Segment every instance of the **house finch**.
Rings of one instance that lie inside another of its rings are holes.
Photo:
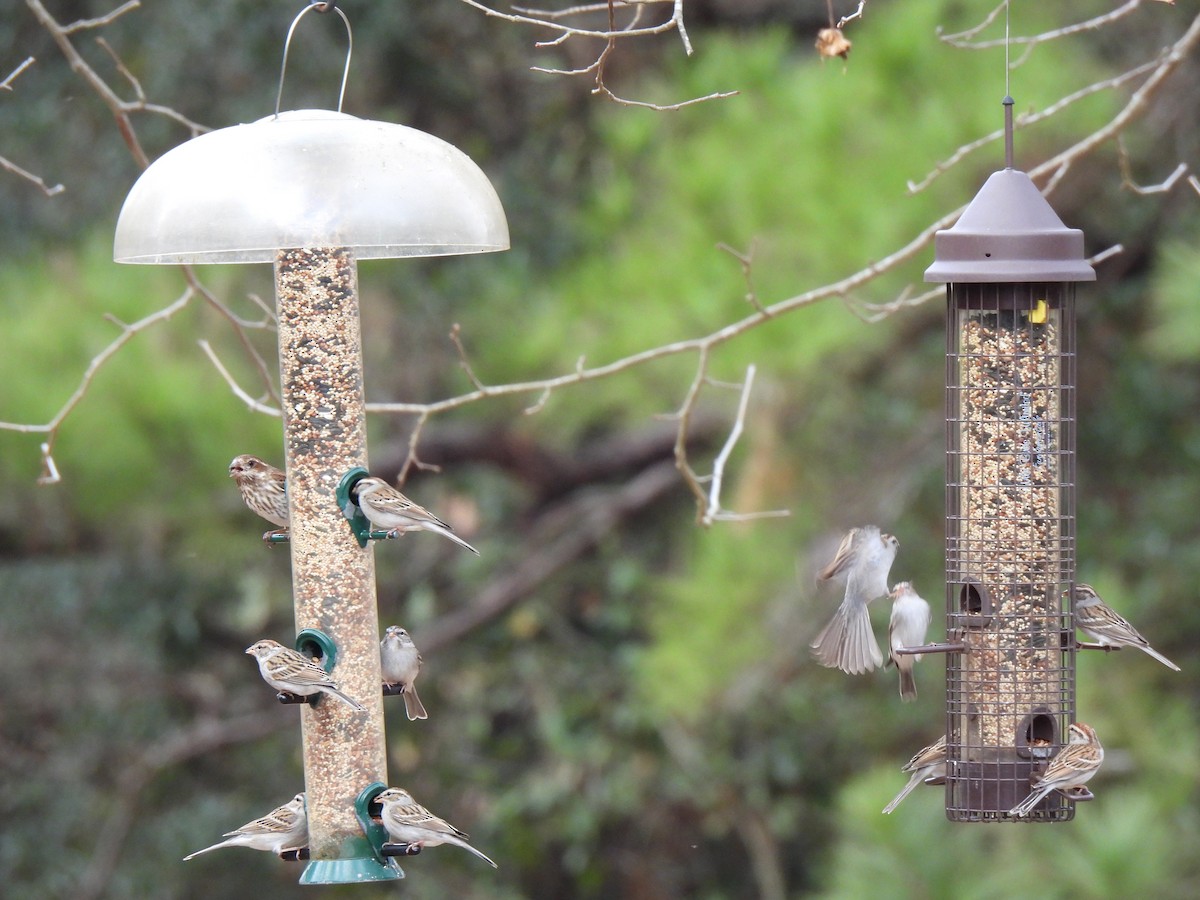
[[[356,482],[352,492],[366,518],[375,526],[388,531],[391,538],[409,531],[426,530],[442,535],[478,555],[478,551],[468,543],[454,534],[452,528],[379,477],[367,476]]]
[[[252,511],[281,528],[264,534],[263,538],[266,542],[272,534],[286,534],[289,523],[289,508],[286,490],[286,477],[284,472],[251,455],[243,454],[234,458],[229,467],[229,474],[235,481],[245,503]]]
[[[416,692],[415,683],[423,660],[413,641],[406,630],[394,624],[386,629],[385,636],[381,643],[381,665],[383,681],[389,686],[398,684],[405,703],[408,720],[427,719],[427,713]]]
[[[308,838],[304,793],[298,793],[293,799],[264,816],[225,834],[225,840],[184,857],[185,861],[207,852],[224,847],[242,846],[257,850],[273,852],[277,854],[307,846]]]
[[[1069,729],[1069,742],[1050,761],[1045,771],[1039,776],[1034,776],[1032,782],[1033,790],[1022,802],[1009,811],[1010,815],[1025,817],[1046,797],[1055,790],[1067,790],[1080,787],[1093,777],[1103,761],[1104,752],[1094,730],[1084,723],[1073,723]]]
[[[390,837],[396,842],[419,847],[436,846],[447,843],[463,847],[488,863],[494,868],[499,868],[494,861],[467,843],[467,834],[455,828],[447,822],[435,816],[415,801],[411,794],[404,789],[390,788],[380,793],[376,798],[382,805],[381,820]]]
[[[913,672],[914,664],[922,657],[911,654],[897,654],[896,650],[921,646],[925,641],[925,635],[931,619],[930,605],[914,591],[908,582],[900,582],[894,586],[891,595],[893,602],[889,627],[889,664],[895,664],[899,673],[899,689],[902,702],[915,701],[917,694]]]
[[[1079,583],[1074,587],[1073,602],[1076,626],[1088,637],[1106,647],[1133,647],[1143,651],[1174,671],[1180,671],[1179,667],[1151,647],[1143,636],[1126,620],[1106,605],[1091,585]]]
[[[899,546],[898,539],[889,534],[882,534],[875,525],[851,529],[844,537],[832,562],[818,574],[818,579],[827,580],[836,576],[845,576],[845,594],[837,612],[811,645],[819,662],[826,667],[836,667],[849,674],[857,674],[869,671],[883,665],[883,657],[872,631],[867,606],[872,599],[888,594],[887,577]]]
[[[331,694],[357,711],[364,711],[364,707],[340,691],[335,683],[324,669],[296,650],[284,646],[273,640],[260,640],[247,649],[246,653],[256,657],[263,679],[278,691],[286,692],[305,697],[321,692]]]
[[[904,787],[882,811],[885,814],[890,814],[919,783],[931,778],[946,778],[946,739],[943,735],[933,744],[921,749],[900,771],[911,773],[910,779]]]

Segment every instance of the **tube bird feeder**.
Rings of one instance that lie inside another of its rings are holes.
[[[335,702],[301,707],[310,859],[300,883],[343,883],[404,877],[398,867],[386,865],[372,848],[356,813],[356,799],[370,784],[387,783],[373,551],[348,528],[335,492],[345,472],[368,467],[356,259],[460,254],[506,250],[510,242],[503,207],[485,174],[464,154],[444,141],[408,127],[352,117],[339,111],[305,109],[279,113],[272,116],[198,136],[157,159],[133,185],[119,216],[114,245],[116,262],[149,264],[270,262],[274,265],[295,620],[299,635],[311,629],[327,635],[336,648],[335,678],[343,690],[368,708],[362,713]]]
[[[946,394],[946,624],[948,641],[964,648],[947,656],[946,730],[947,746],[946,813],[953,821],[1019,821],[1008,812],[1030,792],[1031,779],[1064,744],[1075,715],[1075,640],[1071,605],[1075,576],[1075,463],[1076,419],[1075,283],[1096,279],[1084,256],[1083,232],[1065,226],[1027,175],[1012,168],[1012,99],[1006,98],[1006,168],[991,175],[954,226],[936,234],[935,262],[925,272],[925,281],[947,283]],[[1021,821],[1065,821],[1074,817],[1074,800],[1054,792]]]

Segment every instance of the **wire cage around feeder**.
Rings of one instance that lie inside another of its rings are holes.
[[[1075,444],[1074,337],[1074,285],[1063,283],[952,284],[948,287],[946,568],[948,632],[970,649],[950,656],[947,669],[947,730],[949,753],[947,812],[952,819],[976,820],[1005,815],[1028,794],[1031,777],[1063,743],[1075,713],[1074,641],[1069,598],[1075,571],[1074,448]],[[1074,809],[1055,794],[1038,808],[1040,818],[1070,819]]]
[[[935,260],[925,280],[947,283],[946,394],[946,621],[948,642],[961,648],[948,654],[946,704],[946,815],[953,821],[1066,821],[1074,817],[1074,797],[1052,793],[1025,818],[1009,814],[1030,792],[1033,779],[1065,744],[1076,712],[1074,619],[1070,603],[1075,577],[1075,481],[1076,407],[1075,282],[1095,280],[1095,273],[1083,258],[1083,232],[1065,227],[1027,175],[1011,168],[1011,101],[1006,97],[1007,168],[992,175],[952,228],[938,233]]]

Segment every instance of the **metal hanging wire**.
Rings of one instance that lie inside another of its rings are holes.
[[[348,19],[344,12],[332,2],[323,2],[319,0],[310,4],[298,14],[292,22],[286,36],[275,109],[275,117],[279,115],[287,63],[291,43],[294,32],[301,19],[309,12],[315,9],[320,13],[336,12],[345,25],[347,36],[347,50],[344,69],[338,99],[337,112],[341,113],[347,84],[353,48],[352,30]]]

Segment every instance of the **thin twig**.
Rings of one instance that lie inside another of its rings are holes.
[[[981,24],[965,32],[947,35],[939,33],[939,39],[959,49],[979,50],[1002,46],[1007,42],[1013,45],[1026,45],[1033,46],[1065,37],[1085,31],[1095,30],[1108,25],[1135,12],[1141,4],[1141,0],[1128,0],[1123,6],[1104,14],[1087,20],[1035,35],[1027,36],[1011,36],[983,41],[973,41],[974,36],[993,21],[1004,8],[1006,3],[991,12]]]
[[[663,111],[673,111],[697,104],[736,96],[739,91],[718,91],[675,103],[661,104],[625,98],[613,91],[605,82],[605,66],[618,41],[650,37],[674,31],[678,32],[686,55],[692,55],[693,48],[684,19],[684,0],[651,0],[656,3],[672,2],[671,16],[658,24],[641,26],[641,18],[651,2],[624,2],[613,0],[552,11],[515,7],[513,13],[504,13],[478,0],[459,0],[490,17],[518,24],[529,25],[553,31],[554,36],[534,42],[537,49],[557,48],[572,38],[597,39],[605,42],[593,63],[575,68],[547,66],[532,66],[530,70],[553,75],[576,76],[592,75],[594,82],[592,92],[620,105]],[[570,21],[606,13],[607,28],[582,27]],[[633,12],[630,22],[619,26],[616,21],[617,7]]]
[[[44,179],[22,168],[4,157],[0,156],[0,168],[18,176],[30,182],[39,188],[45,196],[50,197],[57,195],[65,190],[64,185],[60,183],[52,186],[47,184]]]
[[[139,0],[128,0],[123,5],[105,15],[97,18],[80,20],[62,27],[63,33],[69,35],[79,31],[102,27],[112,23],[119,17],[141,5]]]
[[[128,325],[120,324],[121,334],[93,357],[76,388],[59,410],[44,424],[0,422],[0,429],[22,433],[39,433],[48,435],[43,451],[43,457],[47,458],[52,453],[57,434],[62,424],[87,393],[100,370],[121,348],[140,332],[169,319],[186,307],[195,294],[189,287],[172,303]]]
[[[717,248],[733,257],[739,264],[741,268],[746,287],[744,298],[749,305],[760,312],[764,312],[764,308],[758,297],[754,284],[752,275],[753,267],[753,258],[757,248],[757,241],[752,241],[750,249],[744,253],[739,252],[727,244],[718,242]]]
[[[21,63],[7,76],[0,83],[0,90],[13,91],[12,83],[18,77],[28,68],[36,62],[35,57],[29,56]]]
[[[197,343],[213,365],[226,382],[231,391],[237,398],[242,400],[251,410],[275,417],[282,417],[282,412],[280,408],[267,405],[253,398],[245,391],[241,387],[220,360],[207,340],[199,340]]]
[[[732,513],[722,509],[720,498],[725,470],[728,460],[744,429],[744,423],[756,371],[755,364],[750,364],[747,368],[745,380],[742,386],[738,407],[734,423],[724,444],[714,461],[712,474],[710,479],[706,508],[701,519],[702,524],[707,527],[712,525],[714,521],[740,521],[759,518],[776,517],[785,517],[791,514],[789,510],[779,510],[750,513]]]
[[[460,365],[473,385],[480,390],[486,390],[486,386],[479,379],[470,363],[464,346],[461,339],[461,327],[459,323],[453,323],[449,336],[458,354]]]
[[[1172,189],[1177,182],[1187,174],[1188,164],[1180,162],[1166,179],[1155,185],[1143,186],[1138,184],[1133,178],[1131,165],[1122,134],[1117,136],[1116,142],[1118,153],[1118,163],[1122,180],[1122,186],[1140,195],[1148,195],[1167,192]]]
[[[836,26],[837,29],[843,29],[848,22],[862,18],[864,10],[866,4],[866,0],[859,0],[856,10],[848,15],[841,17]]]
[[[1101,91],[1115,89],[1155,68],[1160,61],[1154,60],[1135,67],[1114,77],[1096,82],[1061,98],[1040,112],[1017,115],[1014,122],[1016,128],[1028,127],[1051,117],[1076,102]],[[978,149],[999,140],[1004,134],[1003,128],[960,147],[944,160],[940,162],[919,182],[908,181],[907,189],[911,195],[917,193],[928,187],[936,178],[955,167],[963,158]]]

